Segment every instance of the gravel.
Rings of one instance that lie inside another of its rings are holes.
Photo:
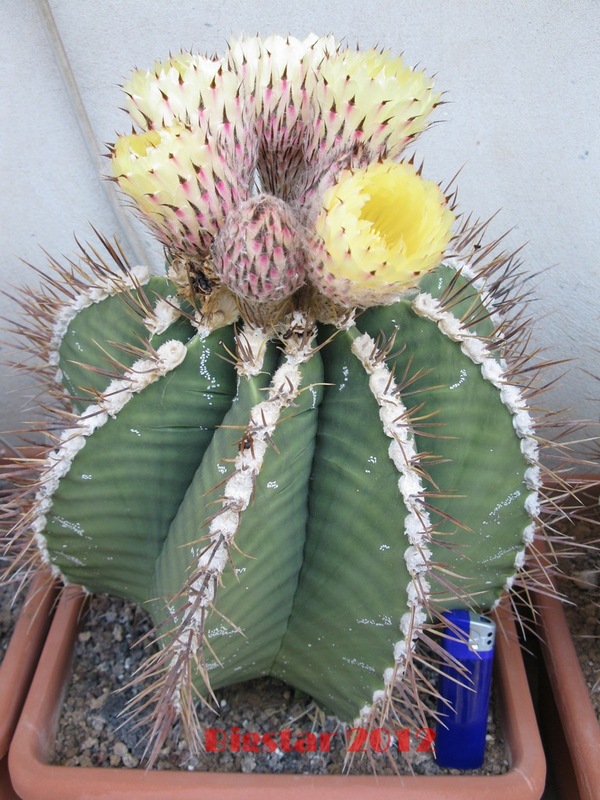
[[[126,686],[145,655],[144,646],[135,643],[151,628],[147,616],[134,605],[105,596],[92,598],[87,617],[78,638],[74,670],[62,710],[52,763],[85,766],[137,767],[144,764],[144,730],[122,720],[121,713],[134,691]],[[200,716],[205,728],[262,732],[290,729],[293,737],[301,733],[332,734],[330,752],[285,752],[263,748],[257,753],[223,751],[192,756],[177,724],[167,740],[153,768],[233,772],[284,772],[331,774],[342,772],[346,753],[340,724],[334,717],[326,717],[307,696],[274,679],[264,678],[216,691],[220,714],[206,708],[201,709]],[[567,577],[560,582],[560,588],[571,602],[565,608],[582,668],[600,722],[600,614],[600,551],[591,547],[562,562]],[[409,754],[397,754],[392,759],[386,754],[368,753],[369,758],[355,759],[350,773],[392,773],[441,774],[453,772],[439,768],[429,753],[416,753],[414,741]],[[495,700],[493,696],[488,728],[486,756],[481,774],[500,774],[508,769],[507,751],[495,710]],[[12,604],[14,588],[10,585],[0,587],[0,662],[4,653],[23,598]],[[583,542],[599,541],[600,527],[597,520],[567,525],[564,530]]]
[[[143,765],[145,731],[123,721],[120,715],[134,691],[126,686],[144,658],[144,647],[136,642],[151,628],[147,616],[134,605],[107,597],[93,597],[78,639],[74,670],[62,710],[52,763],[84,766],[133,768]],[[229,752],[191,754],[178,726],[173,727],[153,769],[169,770],[176,769],[233,772],[289,772],[323,774],[339,773],[343,770],[345,751],[340,725],[335,718],[325,717],[308,697],[277,680],[264,678],[216,691],[219,715],[205,707],[199,712],[204,726],[230,731],[236,726],[243,732],[291,729],[293,736],[310,731],[332,734],[330,752],[302,753],[263,749],[259,753]],[[560,587],[571,602],[565,608],[585,677],[600,721],[600,624],[599,619],[600,589],[600,552],[589,548],[564,561],[563,568],[568,578],[561,580]],[[388,774],[396,770],[403,773],[434,774],[456,772],[440,769],[429,754],[417,752],[390,757],[369,753],[368,759],[355,760],[350,772]],[[480,774],[500,774],[508,769],[507,752],[495,710],[494,696],[488,726],[486,758]],[[13,586],[0,587],[0,660],[9,638],[20,605],[12,606]],[[600,527],[597,520],[566,525],[563,529],[585,543],[600,539]]]
[[[78,638],[74,671],[61,714],[53,759],[54,764],[106,767],[136,767],[144,763],[144,730],[127,723],[119,716],[134,692],[126,686],[144,657],[144,647],[135,643],[151,627],[147,617],[133,605],[105,597],[94,597],[91,601],[88,615]],[[191,754],[178,726],[174,727],[153,768],[167,770],[175,769],[230,772],[335,774],[343,771],[345,754],[344,741],[339,721],[332,717],[326,717],[307,696],[274,679],[264,678],[237,685],[216,692],[220,715],[204,707],[199,714],[206,728],[220,728],[230,733],[235,726],[242,732],[276,732],[286,729],[292,730],[292,743],[298,733],[332,734],[330,752],[287,752],[261,747],[260,752],[205,752],[197,756]],[[414,742],[408,756],[371,753],[353,762],[351,773],[391,774],[395,771],[420,774],[445,774],[457,772],[439,768],[430,754],[414,752]],[[486,760],[480,774],[500,774],[508,769],[507,752],[493,702],[489,720]]]
[[[0,585],[0,663],[2,662],[12,634],[13,628],[24,601],[24,593],[20,592],[15,600],[15,588],[13,584]]]

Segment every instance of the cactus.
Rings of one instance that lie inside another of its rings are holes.
[[[530,410],[538,370],[526,354],[527,325],[520,317],[518,261],[482,241],[485,224],[455,223],[453,199],[402,155],[440,100],[429,79],[384,51],[344,51],[331,38],[234,40],[223,59],[183,54],[134,74],[124,87],[129,113],[140,131],[118,138],[110,152],[113,177],[166,248],[168,269],[162,277],[129,265],[117,245],[104,238],[64,266],[56,261],[39,292],[26,291],[24,304],[36,313],[18,326],[26,351],[39,357],[38,373],[56,396],[46,453],[24,495],[28,505],[9,535],[18,566],[48,564],[60,579],[145,604],[154,620],[161,648],[146,663],[155,704],[139,703],[153,722],[151,760],[171,723],[180,716],[189,741],[202,746],[193,704],[220,686],[269,674],[311,694],[326,711],[365,725],[427,724],[426,696],[436,691],[423,673],[423,664],[443,665],[437,634],[444,610],[460,605],[489,610],[506,593],[547,580],[538,553],[544,499],[539,435]]]

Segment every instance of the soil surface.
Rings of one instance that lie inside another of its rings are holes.
[[[11,637],[14,625],[24,601],[24,593],[20,592],[15,600],[15,587],[11,584],[0,586],[0,663],[2,662]]]
[[[124,722],[119,715],[134,692],[127,685],[145,656],[143,646],[135,643],[150,628],[148,618],[133,605],[104,597],[91,598],[89,611],[78,639],[74,672],[63,708],[55,748],[54,763],[67,765],[136,767],[144,762],[144,730]],[[330,774],[343,772],[346,750],[340,723],[334,718],[325,716],[307,696],[274,679],[259,679],[215,692],[220,709],[218,715],[205,707],[199,712],[205,727],[227,731],[229,737],[237,727],[240,734],[291,731],[292,745],[300,734],[332,735],[318,740],[317,752],[288,752],[279,737],[274,748],[261,746],[259,752],[231,752],[230,745],[221,752],[205,752],[198,756],[191,755],[178,727],[174,727],[153,768],[233,772],[278,772]],[[388,774],[398,771],[403,773],[432,774],[456,772],[439,768],[431,754],[415,752],[419,743],[411,742],[411,751],[405,755],[393,748],[386,754],[375,753],[367,747],[367,756],[357,756],[349,772]],[[492,702],[488,728],[486,758],[481,774],[500,774],[508,769],[507,751]],[[216,744],[221,743],[223,734],[216,733]]]

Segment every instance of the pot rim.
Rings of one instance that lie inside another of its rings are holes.
[[[50,626],[52,609],[56,599],[57,586],[48,569],[35,574],[30,585],[22,608],[16,621],[10,640],[0,667],[0,755],[0,759],[5,757],[31,682],[33,678],[46,635]]]
[[[291,800],[306,800],[307,795],[335,800],[376,797],[380,800],[396,800],[400,794],[406,800],[420,800],[426,791],[429,800],[455,797],[463,800],[489,798],[520,800],[539,800],[544,789],[546,764],[514,623],[507,608],[500,606],[494,613],[499,629],[495,680],[501,702],[502,719],[510,757],[510,769],[502,775],[400,776],[323,776],[288,774],[261,774],[167,771],[147,771],[143,769],[55,766],[48,763],[61,706],[70,674],[78,628],[85,596],[80,587],[70,586],[64,590],[9,752],[9,767],[13,784],[23,800],[74,800],[86,798],[122,799],[176,797],[180,800],[207,800],[220,796],[233,800],[274,800],[283,796]]]

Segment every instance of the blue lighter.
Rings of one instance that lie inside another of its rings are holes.
[[[462,667],[464,671],[452,666],[444,666],[438,689],[441,698],[438,702],[438,714],[440,718],[436,728],[435,749],[437,763],[441,766],[460,769],[476,769],[481,768],[484,758],[495,639],[495,623],[487,617],[462,609],[444,613],[450,625],[444,629],[443,647]]]

